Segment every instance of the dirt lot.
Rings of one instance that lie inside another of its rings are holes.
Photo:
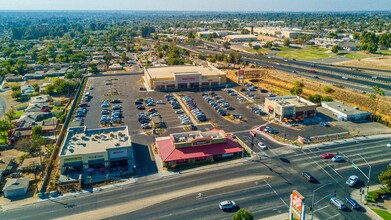
[[[360,61],[356,60],[344,61],[345,62],[334,63],[337,65],[348,66],[352,66],[362,68],[371,68],[375,69],[388,70],[388,72],[391,68],[391,56],[387,56],[383,57],[376,57],[361,59]],[[386,73],[386,72],[383,74],[390,76],[391,76],[391,73]]]
[[[303,77],[297,76],[271,69],[261,68],[257,69],[246,69],[246,81],[251,82],[261,88],[264,88],[278,95],[285,95],[290,94],[289,91],[292,87],[294,81],[301,81],[304,85],[303,94],[304,98],[310,95],[318,94],[324,96],[329,96],[336,100],[342,101],[348,104],[359,107],[360,109],[368,111],[373,111],[374,101],[369,100],[369,94],[361,93],[352,90],[339,88],[325,83],[315,82]],[[391,126],[391,97],[381,97],[378,106],[378,114],[380,114],[384,120],[389,122],[389,126]],[[236,70],[227,71],[227,77],[236,82],[237,77],[235,74]],[[325,93],[322,88],[327,85],[334,90],[330,93]]]

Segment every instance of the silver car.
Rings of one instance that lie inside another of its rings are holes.
[[[223,201],[219,203],[219,207],[221,210],[225,210],[234,208],[236,207],[236,203],[234,201],[226,200],[227,201]]]
[[[358,176],[354,175],[350,176],[346,182],[347,185],[351,187],[352,187],[357,183],[359,179]]]

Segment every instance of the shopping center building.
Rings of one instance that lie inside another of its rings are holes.
[[[71,173],[79,173],[88,172],[93,173],[97,171],[100,172],[108,172],[120,170],[124,172],[132,172],[134,164],[134,159],[132,146],[127,126],[116,127],[93,129],[88,129],[85,127],[73,127],[69,128],[63,144],[60,151],[60,167],[62,176]]]
[[[162,137],[156,138],[155,148],[158,152],[159,156],[163,163],[163,166],[169,168],[176,168],[185,165],[211,162],[222,159],[241,155],[243,148],[235,141],[231,135],[229,135],[222,130],[213,129],[209,131],[194,131],[172,134],[166,137]]]
[[[267,112],[276,118],[282,121],[288,121],[293,120],[298,121],[302,121],[309,118],[314,118],[316,115],[316,109],[318,105],[298,96],[281,96],[279,97],[266,97],[264,106],[266,112]]]
[[[205,88],[222,86],[221,85],[226,83],[226,73],[210,65],[201,66],[183,65],[177,66],[151,67],[144,67],[144,79],[149,88],[155,90],[163,90],[186,89]]]

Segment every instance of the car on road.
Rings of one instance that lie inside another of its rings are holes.
[[[302,176],[309,182],[313,182],[315,178],[308,172],[302,172]]]
[[[332,197],[330,200],[331,204],[332,204],[338,208],[338,209],[342,210],[346,208],[346,207],[342,201],[342,200],[339,199],[335,197]]]
[[[334,162],[340,162],[344,161],[344,158],[340,155],[336,155],[330,159]]]
[[[346,80],[350,79],[348,77],[344,76],[343,76],[341,78]]]
[[[297,73],[298,72],[294,70],[290,71],[293,73]]]
[[[334,157],[334,154],[333,154],[329,152],[322,154],[322,158],[325,159],[330,159]]]
[[[257,144],[262,150],[266,150],[267,148],[267,147],[264,143],[260,142]]]
[[[391,148],[391,142],[386,145],[388,148]]]
[[[230,200],[225,200],[227,201],[223,201],[219,203],[219,207],[221,210],[225,210],[235,208],[237,206],[235,202]]]
[[[354,175],[353,175],[351,176],[350,176],[346,182],[347,185],[351,187],[355,186],[355,185],[358,181],[359,180],[358,176]]]
[[[310,72],[313,73],[317,73],[317,70],[311,69]]]
[[[345,197],[345,201],[349,206],[350,204],[351,208],[356,210],[360,209],[360,205],[353,199],[349,197],[347,197],[346,199]]]

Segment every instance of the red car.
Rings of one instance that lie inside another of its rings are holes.
[[[334,156],[335,155],[329,152],[326,153],[322,154],[322,158],[327,159],[333,158]]]

